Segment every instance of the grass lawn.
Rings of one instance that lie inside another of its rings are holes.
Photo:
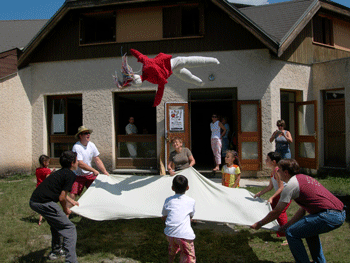
[[[77,251],[79,263],[107,262],[111,263],[122,262],[167,262],[167,242],[163,234],[164,224],[160,218],[106,221],[99,222],[86,219],[76,215],[71,220],[76,224],[78,234]],[[49,226],[46,222],[38,226],[38,216],[29,207],[29,199],[35,187],[35,175],[29,176],[18,176],[0,180],[0,219],[2,227],[0,237],[0,262],[48,262],[45,257],[49,254],[51,238]],[[246,226],[237,226],[233,229],[223,224],[209,222],[199,223],[193,226],[196,235],[195,246],[197,262],[294,262],[288,246],[281,246],[283,239],[277,238],[274,232],[263,230],[255,231]],[[336,263],[349,262],[348,254],[343,252],[349,251],[350,237],[349,216],[347,222],[340,228],[329,233],[321,235],[322,242],[327,262]],[[321,178],[320,182],[333,192],[343,195],[350,195],[350,176]],[[287,212],[290,218],[299,207],[293,201]],[[247,190],[256,193],[263,188],[252,187]],[[266,199],[270,196],[271,192],[262,197]],[[65,262],[63,259],[51,262]]]

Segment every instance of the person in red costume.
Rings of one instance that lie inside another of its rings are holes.
[[[141,86],[142,82],[146,80],[154,84],[158,84],[158,88],[154,102],[154,107],[159,105],[163,96],[165,84],[168,83],[167,79],[173,74],[185,81],[194,84],[201,86],[204,85],[202,80],[191,73],[187,68],[200,67],[205,65],[220,64],[217,58],[196,56],[180,57],[173,58],[171,55],[160,53],[154,58],[149,58],[138,51],[134,49],[130,49],[131,54],[140,62],[143,64],[142,75],[134,74],[131,67],[127,65],[125,54],[123,60],[122,72],[123,76],[123,84],[119,82],[117,76],[112,76],[115,78],[117,86],[122,89],[128,86]],[[132,77],[133,81],[129,81]]]

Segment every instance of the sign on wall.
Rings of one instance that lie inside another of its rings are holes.
[[[175,132],[184,131],[184,111],[183,107],[177,107],[175,108],[170,108],[169,111],[169,117],[170,132]]]

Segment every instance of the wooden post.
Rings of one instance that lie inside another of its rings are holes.
[[[164,136],[162,136],[161,139],[161,143],[160,160],[160,175],[166,175],[166,170],[164,165],[165,161],[165,148],[164,143],[165,145]]]

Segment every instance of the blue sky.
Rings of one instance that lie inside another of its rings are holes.
[[[6,0],[1,2],[0,16],[0,20],[17,20],[40,19],[48,19],[52,17],[55,13],[63,4],[65,0]],[[287,0],[229,0],[230,2],[249,3],[257,5],[258,4],[262,4],[282,2]],[[339,3],[350,8],[350,0],[336,0],[335,2]]]

